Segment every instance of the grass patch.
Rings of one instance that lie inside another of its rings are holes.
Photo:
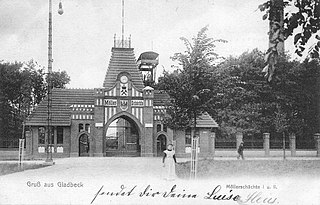
[[[20,168],[18,163],[0,163],[0,175],[4,175],[22,171],[32,169],[36,169],[46,167],[51,165],[38,164],[34,163],[24,163],[22,167],[23,168]]]
[[[237,177],[246,176],[265,177],[278,176],[318,176],[320,169],[320,160],[224,160],[226,161],[218,160],[210,160],[207,159],[203,160],[199,160],[198,163],[197,178],[220,177],[228,177],[233,176]],[[176,167],[176,173],[179,178],[189,178],[190,174],[190,162],[185,162],[181,163],[178,163]]]

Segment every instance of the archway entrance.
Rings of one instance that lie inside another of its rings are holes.
[[[163,155],[163,151],[166,149],[167,143],[166,136],[163,134],[162,134],[158,136],[157,141],[157,156],[161,156]]]
[[[138,128],[134,121],[129,118],[126,118],[120,117],[116,119],[108,126],[105,137],[105,144],[106,156],[140,156],[141,148],[140,149],[139,135]]]
[[[82,134],[79,138],[79,156],[89,156],[89,146],[90,148],[89,144],[90,146],[89,142],[89,138],[87,134]]]

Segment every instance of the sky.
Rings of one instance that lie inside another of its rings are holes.
[[[244,52],[257,48],[262,51],[266,51],[268,44],[268,22],[262,20],[262,13],[257,9],[259,4],[266,0],[125,0],[125,37],[131,37],[136,59],[143,52],[152,50],[159,53],[159,64],[157,68],[157,77],[162,74],[163,69],[170,71],[176,63],[171,61],[170,57],[175,53],[185,51],[184,43],[178,38],[183,37],[190,39],[202,28],[207,25],[209,29],[207,33],[210,38],[227,40],[229,43],[218,43],[216,49],[217,54],[226,57],[231,56],[238,56]],[[53,0],[53,71],[60,71],[64,70],[70,75],[71,81],[67,88],[98,88],[102,87],[110,58],[114,35],[121,36],[121,0],[61,0],[64,11],[63,15],[57,14],[59,0]],[[48,55],[48,0],[0,0],[0,61],[28,61],[32,59],[47,69]],[[291,54],[294,50],[293,43],[288,39],[285,47]]]

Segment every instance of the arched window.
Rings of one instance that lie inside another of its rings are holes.
[[[90,124],[85,124],[85,132],[86,130],[89,134],[90,132]]]
[[[163,124],[163,131],[166,132],[167,132],[167,125],[165,124]]]
[[[160,132],[161,130],[161,124],[158,124],[157,127],[157,132]]]
[[[84,129],[84,127],[82,123],[80,123],[79,126],[79,132],[83,131]]]

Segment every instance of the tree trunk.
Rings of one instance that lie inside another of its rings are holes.
[[[269,27],[269,39],[272,39],[274,33],[272,32],[275,25],[274,22],[275,22],[279,23],[280,27],[280,39],[283,39],[277,45],[277,50],[279,54],[284,54],[284,37],[283,33],[284,27],[284,13],[283,0],[271,0],[270,16]],[[269,40],[269,47],[271,47],[275,44],[272,44]]]

